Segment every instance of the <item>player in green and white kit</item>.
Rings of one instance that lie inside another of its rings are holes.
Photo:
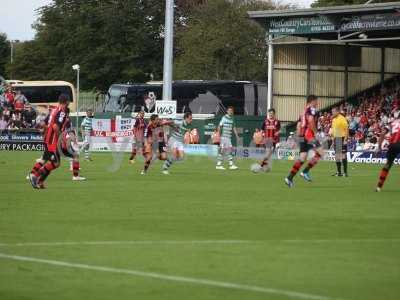
[[[167,175],[169,173],[169,169],[174,161],[178,161],[183,160],[184,156],[184,138],[185,134],[191,130],[192,117],[192,113],[188,112],[184,113],[184,118],[182,122],[172,122],[166,125],[171,126],[173,131],[170,138],[168,142],[168,147],[171,154],[172,152],[172,157],[168,158],[164,163],[162,172]]]
[[[81,124],[81,131],[83,139],[83,147],[85,155],[85,160],[90,161],[92,160],[90,156],[89,147],[90,149],[91,137],[92,126],[93,116],[93,111],[89,109],[86,113],[86,117],[83,120]]]
[[[235,170],[239,168],[234,164],[232,150],[233,152],[232,139],[232,134],[234,133],[238,141],[238,137],[239,138],[235,124],[234,116],[234,111],[233,107],[228,107],[227,114],[224,116],[222,118],[217,129],[220,135],[220,144],[218,150],[217,162],[216,169],[221,170],[225,170],[225,167],[223,165],[224,155],[227,155],[230,170]]]

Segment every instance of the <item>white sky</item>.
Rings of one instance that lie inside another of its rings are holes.
[[[35,21],[37,17],[35,10],[40,7],[52,2],[52,0],[0,0],[0,32],[6,33],[9,40],[29,40],[33,39],[35,33],[31,26]],[[295,3],[303,7],[308,7],[315,0],[280,0],[284,3]]]

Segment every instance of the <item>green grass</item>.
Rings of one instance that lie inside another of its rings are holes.
[[[215,171],[213,160],[194,158],[173,166],[171,176],[161,176],[158,161],[146,176],[138,175],[142,164],[128,165],[124,156],[120,169],[111,173],[109,167],[115,159],[111,154],[96,154],[92,163],[82,162],[82,175],[88,178],[88,182],[72,182],[66,161],[48,180],[48,189],[39,191],[32,189],[25,177],[38,153],[10,153],[0,152],[0,244],[0,253],[44,259],[210,280],[325,296],[329,299],[370,300],[400,300],[400,174],[397,165],[393,170],[382,193],[373,193],[380,166],[351,165],[351,178],[332,178],[333,164],[321,163],[312,171],[314,182],[310,184],[297,177],[295,189],[287,189],[282,180],[290,168],[290,162],[274,162],[272,173],[255,175],[249,172],[250,160],[238,161],[239,171]],[[0,300],[19,299],[138,299],[142,300],[185,299],[272,299],[283,300],[300,298],[285,295],[226,288],[73,268],[0,258]],[[153,244],[17,246],[12,244],[35,242],[60,242],[65,241],[160,241]],[[202,241],[207,240],[238,240],[244,243],[224,244],[163,243],[163,241]]]

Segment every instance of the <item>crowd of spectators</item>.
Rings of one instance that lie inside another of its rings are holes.
[[[36,128],[37,120],[38,116],[36,111],[30,104],[25,96],[18,90],[14,90],[12,86],[8,84],[2,84],[0,87],[0,130],[18,130],[26,128],[29,129]]]
[[[349,125],[348,151],[374,151],[378,146],[378,139],[385,127],[388,127],[389,123],[400,114],[400,82],[396,80],[390,87],[382,89],[368,96],[367,95],[361,96],[357,99],[356,104],[346,103],[340,105],[340,110],[347,118]],[[318,124],[318,138],[322,140],[330,138],[328,134],[331,126],[332,116],[330,112],[325,112],[319,117]],[[388,141],[385,141],[384,146],[388,147]]]

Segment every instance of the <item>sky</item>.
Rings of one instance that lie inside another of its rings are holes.
[[[9,40],[22,40],[20,41],[31,40],[34,38],[35,32],[32,28],[32,25],[38,17],[35,10],[53,1],[49,0],[0,0],[0,9],[1,13],[0,22],[0,32],[6,33]],[[315,0],[282,0],[283,3],[295,3],[303,7],[308,7]]]

